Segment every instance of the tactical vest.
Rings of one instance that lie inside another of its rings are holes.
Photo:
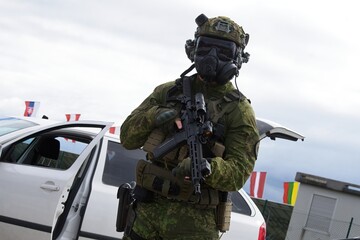
[[[216,207],[219,203],[219,192],[203,184],[201,185],[202,193],[200,198],[193,195],[193,187],[191,181],[186,181],[179,179],[172,175],[171,171],[180,162],[188,156],[188,148],[186,144],[177,148],[170,152],[160,159],[154,159],[152,155],[153,149],[174,133],[165,131],[161,128],[155,128],[152,132],[143,146],[143,150],[147,152],[147,157],[152,163],[144,161],[140,161],[137,167],[137,182],[140,186],[157,193],[167,198],[189,202],[196,204],[200,207]],[[234,90],[229,92],[220,99],[205,99],[209,116],[214,126],[214,133],[208,144],[203,146],[204,152],[203,154],[205,158],[219,157],[223,157],[226,150],[223,144],[226,131],[225,123],[223,117],[235,109],[238,105],[245,97],[241,92]],[[178,79],[175,86],[168,90],[164,106],[170,108],[174,108],[180,112],[182,106],[180,100],[182,94],[181,79]]]

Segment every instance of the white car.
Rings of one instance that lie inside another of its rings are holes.
[[[117,194],[118,187],[123,183],[134,180],[134,169],[138,159],[144,159],[145,155],[142,150],[125,150],[121,145],[118,136],[107,133],[112,123],[91,121],[55,122],[48,120],[29,118],[0,117],[0,240],[92,239],[106,239],[110,240],[121,239],[123,234],[115,230],[118,203]],[[222,239],[264,240],[266,236],[265,220],[251,198],[243,190],[231,193],[233,204],[230,231],[224,233]],[[301,135],[287,129],[264,120],[258,120],[258,127],[262,137],[281,137],[293,140],[304,139]]]

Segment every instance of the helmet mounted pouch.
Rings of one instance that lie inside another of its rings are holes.
[[[195,20],[196,24],[200,27],[201,26],[206,22],[208,21],[208,19],[206,15],[202,14],[200,14]]]

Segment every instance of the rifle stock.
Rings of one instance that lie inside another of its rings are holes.
[[[161,158],[171,151],[177,147],[181,146],[186,143],[187,138],[186,137],[186,132],[184,131],[182,131],[176,134],[171,138],[166,139],[164,142],[159,145],[153,150],[154,158],[157,159]]]

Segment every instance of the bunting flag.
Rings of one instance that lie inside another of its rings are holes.
[[[78,121],[80,117],[81,114],[65,114],[66,116],[66,120],[69,121]],[[71,142],[76,143],[76,142],[75,140],[71,140]],[[70,141],[70,139],[65,138],[66,141]]]
[[[262,198],[263,196],[265,183],[266,177],[267,172],[259,172],[253,171],[250,178],[250,196],[253,197],[258,198]]]
[[[78,121],[81,115],[82,114],[65,114],[66,116],[66,120],[69,121]]]
[[[284,185],[283,203],[293,205],[294,207],[297,197],[297,195],[299,187],[299,182],[284,182],[283,187]]]
[[[76,141],[72,139],[64,138],[65,140],[69,142],[70,140],[72,143],[76,143]]]
[[[120,126],[114,126],[109,128],[109,133],[113,134],[120,135]]]
[[[34,101],[25,101],[25,105],[26,105],[24,113],[24,116],[29,117],[35,117],[40,105],[40,102]]]

